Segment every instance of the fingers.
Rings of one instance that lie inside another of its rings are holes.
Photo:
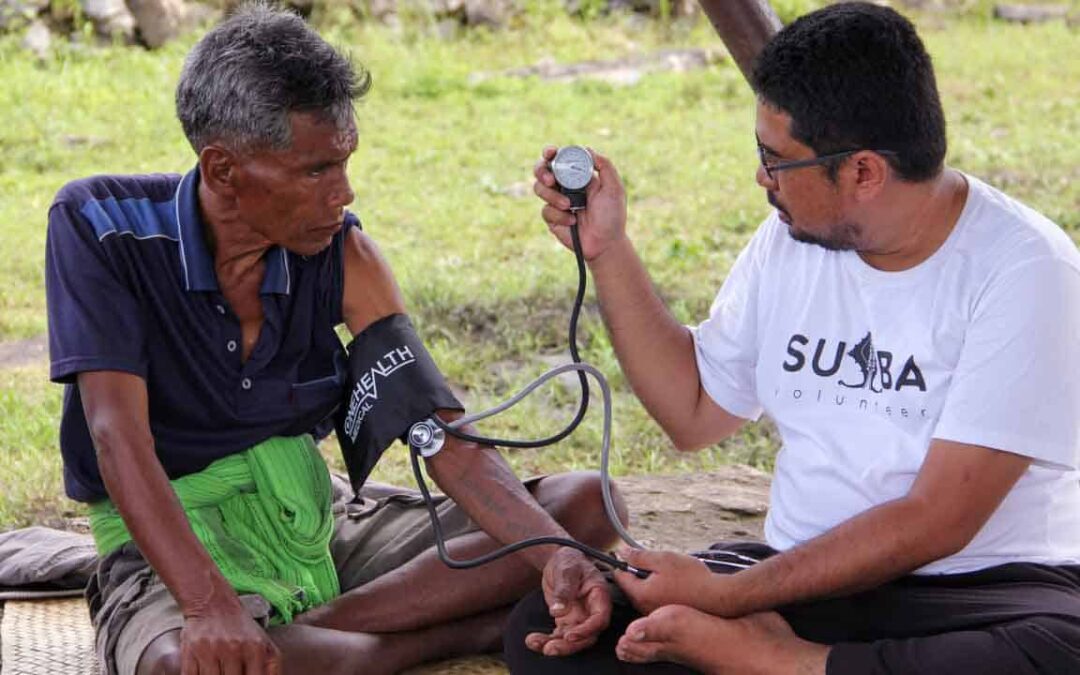
[[[552,615],[554,616],[558,606],[563,606],[559,609],[564,609],[569,603],[577,598],[581,587],[582,579],[582,572],[579,566],[575,564],[561,564],[554,571],[551,585]]]
[[[262,644],[249,643],[245,646],[243,666],[239,672],[244,675],[271,673],[277,667],[278,653],[275,645],[268,640]]]
[[[534,193],[550,205],[564,212],[568,211],[570,207],[570,199],[556,189],[547,186],[538,181],[533,184]]]
[[[538,160],[534,167],[534,174],[538,181],[546,186],[551,187],[555,186],[554,176],[550,169],[550,163],[554,158],[558,149],[556,146],[546,146],[542,151],[542,158]]]
[[[577,218],[575,214],[558,209],[550,205],[546,205],[541,212],[542,217],[549,225],[559,227],[569,227],[577,223]]]
[[[656,553],[651,551],[623,546],[618,549],[618,557],[637,569],[655,571],[657,565],[649,563],[655,560]],[[624,590],[633,585],[644,583],[649,579],[641,579],[632,573],[619,570],[614,570],[614,579],[617,585]]]
[[[181,675],[200,675],[197,661],[196,660],[192,651],[186,647],[182,647],[181,652]]]
[[[609,626],[611,612],[611,602],[607,590],[602,588],[597,588],[592,590],[586,598],[587,616],[581,621],[567,630],[567,640],[572,643],[577,643],[589,640],[593,640]]]
[[[615,166],[609,159],[592,148],[587,148],[593,157],[595,168],[597,172],[597,178],[594,182],[600,186],[621,185],[621,179]]]
[[[596,637],[571,642],[554,634],[533,633],[526,636],[525,643],[530,650],[548,656],[566,656],[590,647],[596,643]]]
[[[238,655],[230,657],[228,656],[222,658],[221,665],[221,671],[222,675],[244,675],[245,671],[245,665],[252,665],[249,663],[245,663],[245,659],[241,659]],[[262,669],[251,671],[261,673]]]
[[[223,638],[214,640],[198,639],[181,643],[181,675],[280,675],[280,652],[266,634],[241,638]]]
[[[617,551],[618,557],[637,568],[647,567],[647,562],[654,557],[658,552],[635,548],[625,545],[621,545]]]
[[[281,662],[280,653],[276,646],[271,643],[268,647],[268,651],[265,672],[269,675],[280,675],[281,671]]]
[[[542,159],[537,161],[534,167],[534,176],[538,182],[548,187],[554,187],[556,183],[553,174],[547,161]]]
[[[531,650],[538,653],[543,653],[543,647],[553,638],[550,635],[542,633],[531,633],[526,635],[525,640],[526,647]]]

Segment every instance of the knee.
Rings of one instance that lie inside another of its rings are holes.
[[[1072,672],[1080,658],[1080,618],[1045,615],[1033,617],[1014,630],[1006,630],[1008,643],[1021,650],[1030,662],[1038,664],[1038,672]]]
[[[575,539],[594,547],[607,548],[618,540],[618,534],[607,515],[603,502],[601,476],[597,471],[580,471],[548,477],[544,482],[552,481],[553,499],[546,506],[553,516]],[[622,526],[627,527],[629,519],[627,506],[616,486],[611,483],[611,494],[615,512]]]
[[[181,675],[181,652],[179,644],[159,644],[153,643],[144,652],[139,661],[136,675]]]

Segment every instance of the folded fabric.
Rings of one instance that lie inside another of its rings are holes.
[[[31,527],[0,533],[0,601],[8,600],[80,595],[96,567],[98,558],[93,539],[87,535],[41,527]]]
[[[331,485],[329,473],[310,435],[288,438],[274,437],[238,454],[218,460],[199,473],[184,476],[171,482],[194,532],[225,577],[239,593],[255,593],[264,597],[276,610],[271,623],[289,623],[295,615],[335,598],[341,591],[329,549],[334,523],[331,511]],[[90,523],[99,554],[103,557],[132,538],[111,500],[104,500],[90,506]]]

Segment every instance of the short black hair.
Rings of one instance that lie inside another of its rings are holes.
[[[370,87],[370,74],[326,42],[297,15],[262,2],[254,2],[242,6],[230,17],[207,33],[187,55],[176,93],[177,113],[189,142],[197,153],[210,142],[220,142],[238,148],[263,148],[284,149],[291,145],[290,113],[300,112],[321,114],[341,125],[352,120],[354,100],[363,96]]]
[[[887,150],[896,154],[884,156],[902,180],[916,182],[932,179],[942,171],[946,147],[945,121],[930,58],[912,23],[892,9],[863,2],[845,2],[811,12],[782,29],[757,56],[752,79],[753,88],[761,101],[792,116],[791,135],[821,155],[855,149]],[[830,166],[830,177],[835,179],[837,164]]]

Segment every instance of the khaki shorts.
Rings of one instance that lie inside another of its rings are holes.
[[[350,501],[352,493],[346,482],[334,476],[334,500],[335,532],[330,544],[342,592],[358,587],[403,564],[435,544],[428,512],[418,491],[377,484],[365,485],[361,492],[362,500]],[[129,542],[103,559],[87,588],[87,597],[96,632],[96,647],[99,659],[107,675],[133,675],[143,652],[151,642],[164,633],[182,628],[184,621],[181,611],[168,590],[134,545]],[[455,503],[440,495],[435,497],[445,537],[450,539],[479,529]],[[259,595],[242,595],[241,600],[257,622],[267,627],[271,605]],[[537,478],[525,483],[537,483]]]

